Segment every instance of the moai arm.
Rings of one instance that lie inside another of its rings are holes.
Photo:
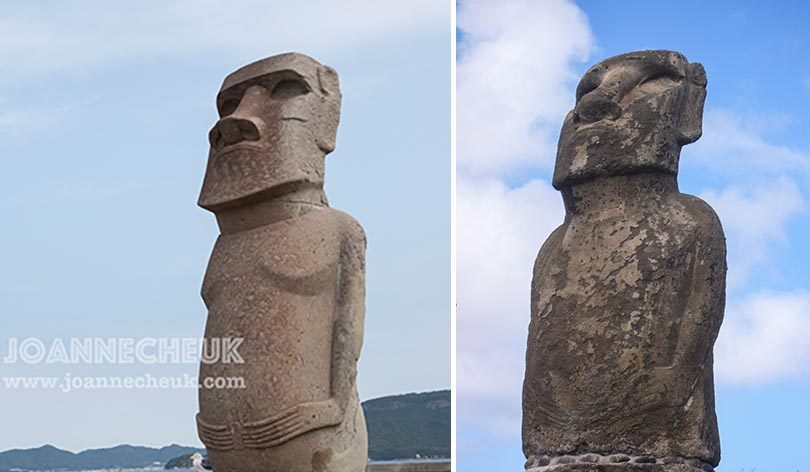
[[[537,441],[535,436],[538,425],[547,421],[566,421],[560,418],[559,413],[552,400],[538,390],[539,384],[542,380],[534,377],[530,374],[538,371],[537,362],[541,359],[544,347],[537,339],[540,329],[541,320],[537,315],[544,307],[548,307],[550,300],[547,294],[541,294],[542,284],[546,282],[544,276],[554,257],[558,254],[568,226],[567,222],[561,225],[552,232],[542,246],[535,260],[531,285],[531,308],[532,318],[530,322],[526,354],[526,373],[523,384],[522,397],[523,404],[522,427],[523,449],[526,457],[540,453],[536,448]]]
[[[363,343],[365,310],[365,262],[366,238],[362,227],[350,217],[345,217],[342,232],[343,238],[342,242],[336,317],[333,329],[331,379],[332,398],[337,404],[340,414],[339,421],[343,419],[356,390],[357,364]]]
[[[365,306],[365,259],[366,239],[363,231],[359,224],[348,216],[341,215],[341,251],[339,263],[336,312],[333,325],[330,400],[302,404],[309,430],[339,424],[343,421],[354,395],[358,361],[363,341]]]
[[[692,214],[697,220],[697,235],[693,253],[691,281],[687,289],[689,293],[682,313],[681,324],[672,365],[657,368],[654,374],[660,382],[651,382],[651,385],[660,385],[663,389],[659,394],[664,397],[658,399],[677,405],[685,405],[689,400],[696,385],[704,375],[705,369],[711,369],[713,347],[722,321],[725,303],[726,255],[725,237],[719,219],[709,206],[695,197],[687,196],[684,203],[693,210]]]
[[[270,447],[284,443],[295,437],[316,429],[339,425],[344,419],[355,393],[356,368],[362,346],[365,305],[365,235],[359,224],[346,215],[339,218],[341,243],[339,261],[336,311],[332,331],[332,356],[330,370],[330,398],[320,401],[302,403],[289,408],[268,419],[244,425],[252,432],[246,434],[246,443],[263,447]]]

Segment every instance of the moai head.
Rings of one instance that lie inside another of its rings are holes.
[[[334,150],[340,111],[341,97],[336,71],[303,54],[287,53],[260,60],[237,70],[225,78],[216,101],[220,118],[209,133],[210,150],[207,169],[198,203],[203,208],[216,212],[274,197],[308,186],[323,187],[325,155]]]
[[[655,50],[628,53],[605,60],[588,70],[577,87],[575,107],[565,118],[560,137],[553,179],[554,188],[561,189],[596,177],[644,172],[661,172],[676,175],[681,146],[694,142],[702,135],[702,117],[707,81],[705,72],[701,64],[688,62],[684,56],[674,51]]]

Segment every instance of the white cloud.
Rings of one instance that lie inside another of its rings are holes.
[[[790,178],[780,177],[755,186],[744,187],[739,185],[728,186],[721,191],[707,190],[700,196],[709,203],[719,215],[727,237],[729,270],[728,279],[729,289],[734,290],[743,284],[756,267],[767,267],[773,250],[778,245],[787,241],[787,224],[805,208],[805,201],[796,183]]]
[[[747,173],[754,170],[758,172],[772,175],[787,172],[797,172],[807,175],[810,171],[810,156],[787,146],[769,143],[763,136],[767,132],[784,127],[787,119],[783,116],[759,117],[750,118],[726,109],[709,109],[705,112],[703,137],[695,144],[684,149],[696,158],[694,162],[689,158],[684,160],[684,164],[689,165],[696,164],[725,175]]]
[[[150,0],[135,2],[105,2],[101,0],[74,0],[62,2],[50,2],[46,8],[39,2],[21,2],[14,5],[4,5],[3,17],[0,21],[0,61],[7,71],[80,66],[117,58],[143,57],[176,53],[223,53],[243,60],[286,50],[303,51],[317,56],[396,36],[416,37],[432,27],[446,28],[449,20],[449,4],[430,0],[415,0],[397,3],[368,0],[267,2],[262,0]]]
[[[457,275],[458,317],[457,389],[459,397],[459,408],[464,418],[498,434],[515,434],[519,433],[520,391],[523,375],[523,360],[529,315],[530,284],[534,259],[542,243],[551,231],[563,221],[564,212],[559,194],[546,183],[534,180],[516,189],[509,189],[501,182],[493,179],[477,180],[460,178],[458,183],[457,214]]]
[[[728,306],[724,322],[715,349],[716,375],[719,383],[735,385],[754,385],[795,378],[810,374],[810,292],[783,293],[758,292]]]
[[[557,135],[565,113],[573,106],[574,98],[572,91],[578,78],[572,63],[586,60],[593,47],[593,39],[586,16],[574,3],[563,0],[517,0],[496,2],[487,0],[470,0],[459,5],[457,22],[464,35],[457,67],[457,103],[458,163],[460,170],[474,175],[501,174],[527,166],[549,166],[553,161]]]
[[[560,194],[544,182],[533,180],[518,188],[510,189],[500,181],[461,178],[458,183],[457,196],[457,232],[462,236],[457,243],[459,301],[461,309],[471,308],[486,313],[514,307],[512,300],[528,298],[528,288],[534,259],[542,242],[555,227],[562,223],[564,213]],[[492,298],[493,292],[497,294],[499,299]],[[504,307],[505,300],[510,306]],[[485,315],[486,320],[492,315]]]
[[[463,33],[457,70],[457,141],[459,178],[457,184],[457,383],[459,418],[463,425],[497,436],[513,438],[519,435],[525,346],[529,316],[530,283],[535,255],[550,232],[564,220],[561,196],[545,181],[530,180],[513,189],[502,180],[509,173],[528,167],[550,168],[555,153],[557,133],[565,113],[573,105],[576,80],[575,64],[586,59],[594,44],[586,17],[574,3],[562,0],[512,0],[505,2],[470,0],[458,6],[458,26]]]

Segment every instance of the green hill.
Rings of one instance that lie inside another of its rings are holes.
[[[190,455],[186,454],[171,459],[166,463],[164,468],[167,470],[176,469],[193,469],[193,464]]]
[[[47,445],[37,448],[23,450],[19,449],[11,450],[0,453],[0,470],[20,469],[27,470],[55,470],[59,469],[80,470],[111,468],[132,468],[143,467],[155,464],[164,464],[172,458],[181,455],[189,455],[203,450],[197,448],[172,445],[158,449],[154,448],[125,445],[102,449],[86,450],[77,454],[59,449],[51,445]]]
[[[449,457],[451,437],[451,399],[449,390],[432,392],[418,393],[384,397],[367,401],[363,403],[369,435],[369,457],[373,460],[386,460],[422,457]]]

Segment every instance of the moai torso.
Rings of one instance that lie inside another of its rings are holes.
[[[366,429],[355,386],[356,367],[363,331],[365,237],[361,228],[350,216],[328,207],[322,192],[323,158],[333,147],[340,99],[335,72],[300,54],[287,54],[266,59],[242,68],[227,78],[217,103],[223,116],[211,132],[212,152],[199,203],[216,213],[221,232],[213,251],[201,291],[208,310],[205,339],[242,338],[238,351],[244,362],[201,363],[200,379],[244,378],[244,388],[201,388],[198,430],[216,471],[354,471],[365,470],[367,450]]]
[[[719,461],[719,444],[714,407],[712,375],[712,348],[722,317],[724,303],[725,245],[721,225],[710,207],[698,199],[678,192],[676,176],[679,146],[697,139],[699,132],[685,127],[700,122],[678,114],[701,113],[705,81],[700,70],[676,53],[650,51],[611,58],[587,73],[578,91],[578,105],[563,125],[554,184],[563,192],[567,217],[542,246],[535,264],[523,400],[523,444],[529,470],[708,470]]]
[[[212,409],[212,419],[226,425],[240,418],[256,419],[304,402],[328,400],[330,396],[331,372],[332,351],[332,336],[338,305],[339,266],[354,263],[359,265],[362,254],[341,253],[344,247],[362,250],[363,235],[347,216],[336,211],[327,209],[311,211],[302,216],[286,219],[236,234],[220,235],[214,248],[203,284],[202,294],[209,312],[205,335],[206,339],[242,337],[239,353],[247,362],[239,364],[202,364],[203,375],[213,377],[238,375],[250,380],[245,389],[233,392],[221,391],[220,406]]]

